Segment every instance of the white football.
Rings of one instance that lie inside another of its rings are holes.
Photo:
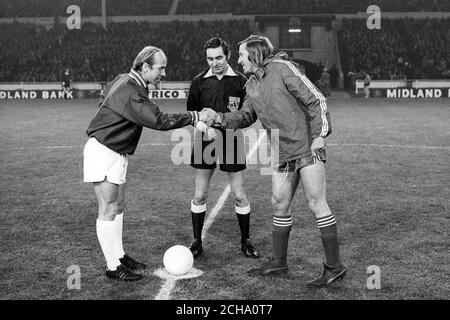
[[[165,251],[163,259],[163,263],[167,272],[173,275],[183,275],[189,272],[193,265],[194,259],[192,254],[190,250],[186,246],[180,245],[174,245]]]

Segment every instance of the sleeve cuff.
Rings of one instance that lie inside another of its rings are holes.
[[[191,124],[194,125],[198,120],[199,122],[199,115],[197,111],[188,111],[191,115]]]

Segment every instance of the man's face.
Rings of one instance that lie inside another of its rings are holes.
[[[150,83],[154,85],[158,85],[162,78],[166,76],[166,72],[165,72],[167,64],[167,59],[165,55],[161,52],[156,52],[154,58],[154,63],[151,67],[149,64],[145,63],[143,64],[142,73],[142,77],[145,81]]]
[[[239,46],[239,56],[238,63],[242,65],[243,69],[243,72],[247,74],[252,73],[256,71],[256,68],[252,62],[250,62],[249,57],[245,42]]]
[[[228,61],[228,57],[224,54],[223,49],[222,47],[218,47],[216,48],[208,48],[206,51],[206,57],[208,64],[212,71],[214,75],[223,75],[226,73],[227,69]]]

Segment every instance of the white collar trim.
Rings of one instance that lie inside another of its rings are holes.
[[[129,74],[129,76],[135,80],[139,85],[144,87],[147,88],[147,86],[141,75],[139,73],[132,69]]]
[[[227,72],[223,75],[226,76],[237,76],[237,75],[228,63],[227,65]],[[212,71],[211,67],[206,74],[205,73],[204,78],[206,78],[216,76]]]

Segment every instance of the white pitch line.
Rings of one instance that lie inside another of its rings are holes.
[[[435,146],[423,146],[403,145],[399,145],[379,144],[375,144],[355,143],[347,143],[333,144],[331,143],[326,145],[331,146],[349,146],[368,147],[389,148],[398,148],[419,149],[435,149],[446,150],[450,150],[450,146],[443,147]]]
[[[450,146],[441,146],[401,145],[379,144],[355,143],[327,143],[327,146],[336,146],[343,147],[348,146],[365,147],[388,148],[394,148],[417,149],[421,149],[426,150],[430,149],[437,150],[450,150]],[[67,146],[52,146],[30,147],[20,147],[4,148],[0,148],[0,151],[10,151],[27,150],[52,149],[50,150],[59,149],[83,149],[84,145],[71,145]],[[175,143],[145,143],[139,145],[139,147],[158,146],[173,146]],[[264,136],[262,134],[260,138]],[[191,144],[185,144],[190,145]]]
[[[174,279],[166,279],[163,285],[158,293],[155,297],[154,300],[170,300],[171,293],[173,289],[174,289],[176,284],[176,280]]]
[[[163,286],[154,300],[169,300],[170,298],[171,292],[175,286],[177,280],[194,278],[199,277],[203,272],[193,267],[187,274],[176,276],[170,274],[163,268],[159,268],[152,273],[162,279],[166,280]]]

